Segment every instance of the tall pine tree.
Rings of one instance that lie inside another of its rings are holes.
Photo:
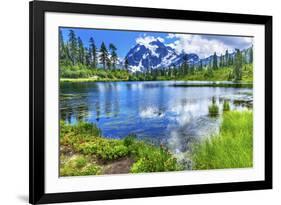
[[[77,62],[77,51],[78,49],[77,44],[77,40],[75,32],[72,30],[70,30],[69,33],[68,48],[69,52],[69,56],[72,63],[74,66]]]
[[[253,63],[253,44],[249,49],[249,63]]]
[[[127,58],[125,58],[124,65],[126,70],[128,71],[129,63]]]
[[[109,49],[111,53],[111,60],[110,58],[112,65],[113,69],[117,68],[116,67],[117,59],[118,59],[116,51],[117,49],[115,45],[111,43],[109,45]]]
[[[91,63],[91,67],[96,68],[97,66],[98,61],[97,56],[97,50],[94,39],[93,38],[92,36],[89,41],[89,47],[90,57]]]
[[[230,65],[229,60],[229,54],[228,50],[226,50],[225,55],[225,66],[229,66]]]
[[[218,67],[218,63],[216,51],[213,56],[213,64],[212,68],[215,69],[219,68]]]
[[[78,62],[82,64],[85,64],[85,52],[84,48],[85,49],[81,38],[79,36],[78,39]]]
[[[242,54],[240,50],[238,49],[236,49],[235,57],[234,62],[234,80],[237,81],[242,80],[242,63],[243,59],[242,58]]]
[[[65,47],[64,42],[63,35],[61,30],[59,30],[59,58],[60,60],[64,60],[66,56],[65,53]]]
[[[104,69],[105,69],[108,64],[108,52],[105,44],[104,43],[103,41],[100,48],[100,60],[102,64]]]

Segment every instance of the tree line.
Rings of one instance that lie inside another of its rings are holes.
[[[249,63],[253,63],[253,47],[251,47],[243,51],[236,49],[234,53],[230,54],[228,50],[219,56],[218,56],[215,51],[208,61],[208,64],[201,59],[198,63],[195,64],[188,62],[188,54],[183,55],[183,62],[177,66],[173,64],[165,68],[149,68],[142,72],[131,73],[130,78],[137,80],[141,79],[144,80],[153,80],[158,78],[175,79],[179,79],[185,76],[192,75],[196,72],[201,71],[205,72],[206,78],[212,77],[214,71],[226,67],[231,67],[232,71],[229,75],[229,80],[233,80],[237,81],[242,80],[243,65]],[[97,69],[101,65],[104,71],[109,70],[115,70],[118,62],[117,48],[112,42],[107,47],[104,42],[101,43],[100,48],[97,48],[94,38],[90,36],[88,46],[85,46],[81,38],[75,34],[74,30],[69,30],[67,41],[63,39],[62,31],[60,29],[59,34],[59,56],[61,64],[70,66],[83,65],[89,68]],[[125,58],[123,66],[128,73],[129,70],[129,61]]]
[[[65,42],[63,36],[61,29],[59,32],[59,54],[60,62],[66,65],[78,65],[80,64],[85,65],[91,68],[97,68],[99,62],[101,63],[104,69],[115,69],[118,61],[117,50],[116,46],[112,43],[109,44],[108,49],[103,41],[99,49],[98,49],[95,42],[94,38],[90,36],[88,47],[84,46],[82,39],[78,35],[77,37],[73,30],[69,30],[68,38]]]
[[[140,73],[136,73],[137,76],[142,76],[146,79],[155,79],[160,76],[161,77],[170,77],[168,78],[174,77],[179,78],[183,76],[192,75],[196,73],[194,72],[206,71],[206,77],[212,77],[214,71],[223,68],[227,67],[231,67],[232,71],[229,75],[229,80],[233,80],[237,81],[242,80],[243,64],[249,64],[253,63],[253,47],[251,47],[243,52],[238,49],[236,49],[234,54],[230,54],[228,50],[226,50],[224,56],[222,53],[219,57],[215,51],[208,64],[204,63],[202,59],[198,63],[194,64],[188,62],[188,56],[186,53],[183,57],[183,63],[177,66],[173,64],[166,68],[149,68],[145,71]]]

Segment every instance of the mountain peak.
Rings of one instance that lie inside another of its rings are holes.
[[[184,62],[184,58],[187,57],[189,63],[194,63],[199,61],[199,56],[193,53],[191,54],[182,53],[178,55],[175,50],[169,46],[167,46],[157,38],[152,39],[137,41],[137,44],[127,53],[126,58],[128,60],[129,66],[132,72],[139,71],[145,71],[150,69],[161,68],[165,68],[171,66],[176,66],[180,65]]]

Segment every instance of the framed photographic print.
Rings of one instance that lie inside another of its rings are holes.
[[[272,188],[272,16],[267,16],[176,10],[67,3],[32,1],[30,5],[30,204],[112,199],[251,190]]]

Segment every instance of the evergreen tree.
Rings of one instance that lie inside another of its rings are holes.
[[[242,63],[243,59],[242,58],[242,54],[240,50],[238,49],[236,49],[236,51],[234,63],[234,80],[237,81],[241,80],[242,78]]]
[[[213,67],[211,68],[216,69],[218,68],[217,57],[216,53],[215,51],[213,58]]]
[[[128,71],[128,69],[129,63],[127,58],[125,58],[124,65],[126,70]]]
[[[168,72],[167,74],[170,78],[172,75],[172,70],[171,66],[168,67]]]
[[[253,44],[249,49],[249,63],[253,63]]]
[[[189,69],[190,69],[190,73],[193,74],[195,70],[194,64],[192,64]]]
[[[66,43],[65,47],[64,45],[65,54],[65,58],[68,63],[72,63],[71,58],[71,57],[69,49],[69,43]]]
[[[78,37],[78,62],[82,64],[85,64],[85,52],[84,48],[85,49],[82,41],[80,37]]]
[[[98,61],[97,56],[97,50],[94,39],[93,38],[92,36],[89,41],[89,50],[91,63],[91,67],[96,68],[97,66]]]
[[[186,53],[183,57],[184,62],[183,63],[182,68],[181,75],[187,75],[189,72],[188,57],[188,56]]]
[[[229,66],[229,55],[228,50],[226,50],[225,55],[225,66]]]
[[[202,60],[200,60],[198,70],[201,70],[199,71],[203,70],[203,65]]]
[[[115,45],[111,43],[109,45],[109,49],[111,53],[111,60],[110,58],[112,65],[113,69],[117,68],[116,67],[117,59],[118,59],[116,51],[117,49]]]
[[[75,32],[72,30],[70,30],[69,33],[69,44],[68,42],[69,48],[68,47],[69,51],[69,56],[72,63],[74,66],[77,62],[77,52],[78,48],[77,47],[77,40]]]
[[[108,56],[106,59],[106,63],[107,69],[111,69],[112,63],[110,58]]]
[[[219,67],[223,67],[224,65],[224,58],[222,54],[221,54],[220,58]]]
[[[233,57],[229,55],[228,65],[233,65]]]
[[[65,59],[66,55],[65,54],[65,48],[64,41],[63,37],[62,32],[63,31],[59,30],[59,59],[61,60]]]
[[[86,48],[85,49],[85,64],[88,66],[92,65],[91,64],[91,53],[90,49]]]
[[[100,60],[102,64],[104,69],[105,69],[107,64],[108,64],[108,52],[105,44],[104,43],[103,41],[100,48]]]

